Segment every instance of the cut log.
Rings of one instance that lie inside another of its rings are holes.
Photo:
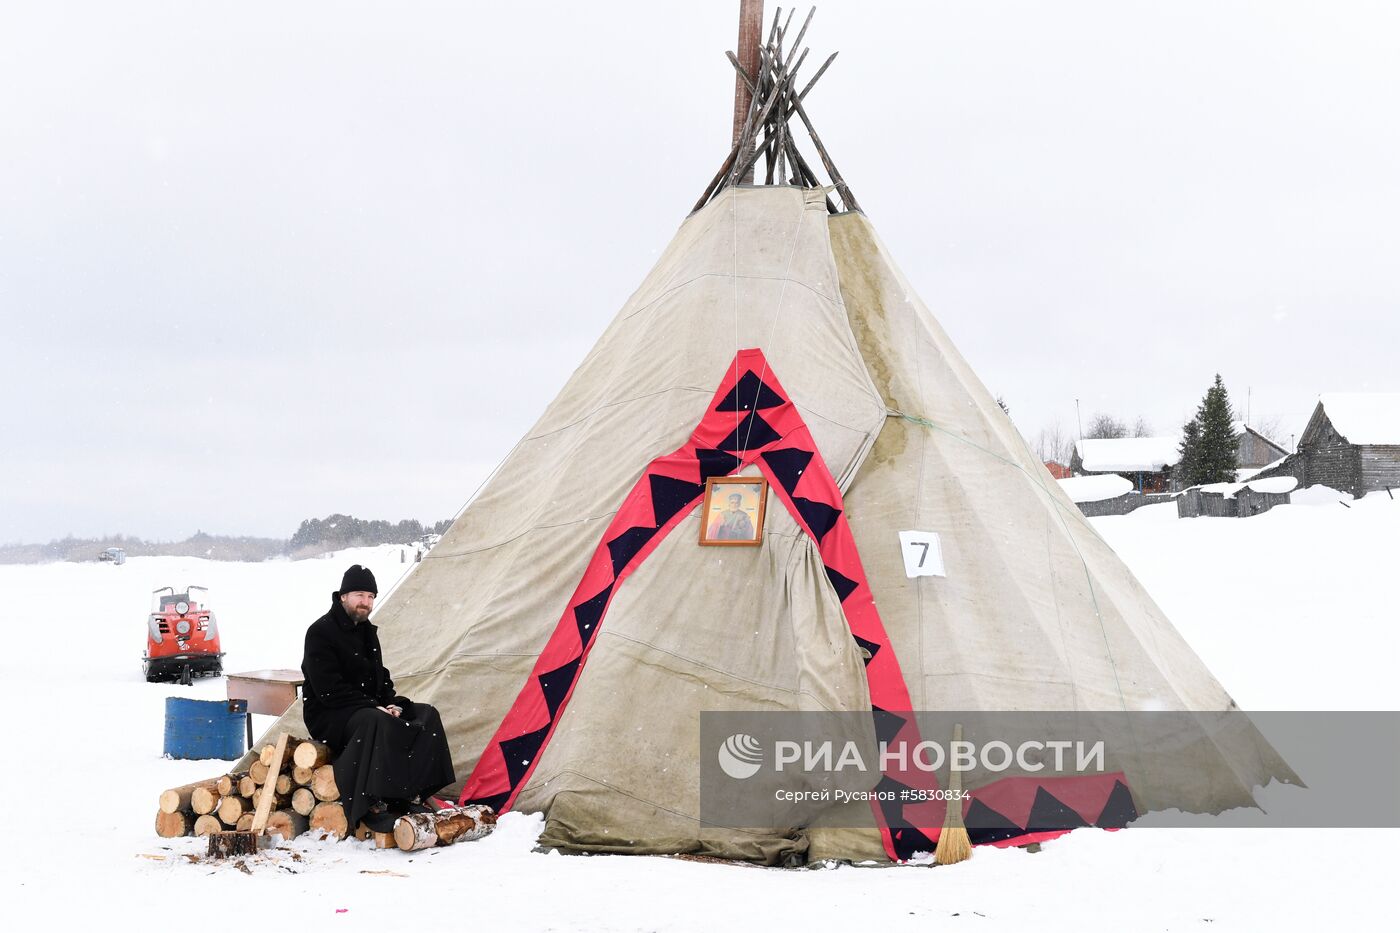
[[[282,759],[280,768],[276,769],[280,772],[289,772],[293,766],[293,752],[305,740],[289,736],[286,751]],[[266,768],[271,768],[276,748],[275,744],[269,744],[260,749],[258,762]]]
[[[450,845],[460,841],[472,841],[488,834],[493,830],[497,819],[495,812],[490,807],[479,805],[457,808],[450,808],[437,814],[437,833],[440,845]]]
[[[295,766],[291,773],[293,782],[297,785],[305,786],[310,784],[314,773],[314,768],[307,768]]]
[[[298,787],[291,796],[291,809],[297,813],[308,817],[314,809],[318,801],[310,788],[304,787]]]
[[[288,809],[282,809],[274,812],[269,816],[265,832],[269,835],[279,835],[285,840],[289,840],[308,830],[309,824],[308,817]]]
[[[330,762],[332,757],[330,748],[323,743],[312,741],[304,741],[295,748],[293,755],[294,765],[299,768],[304,768],[313,770]]]
[[[258,837],[249,832],[231,831],[233,832],[218,832],[209,834],[207,856],[216,859],[257,854]]]
[[[436,824],[433,814],[408,814],[398,819],[395,824],[394,832],[397,848],[407,851],[414,851],[431,847],[437,844]]]
[[[160,794],[159,808],[162,812],[173,813],[177,811],[190,809],[192,796],[195,789],[205,787],[216,790],[217,779],[211,779],[166,790]]]
[[[217,816],[206,814],[198,817],[195,821],[193,828],[193,834],[197,836],[204,836],[214,833],[224,832],[224,825]]]
[[[214,786],[196,787],[191,796],[191,809],[198,815],[212,814],[218,808],[220,801],[220,796]]]
[[[229,826],[236,826],[244,814],[252,813],[255,804],[248,798],[235,795],[222,798],[217,813],[222,822]]]
[[[246,832],[251,830],[252,824],[256,814],[250,809],[249,811],[244,813],[239,819],[235,828],[241,832]]]
[[[246,776],[246,772],[240,772],[238,773],[233,773],[222,776],[216,781],[216,789],[220,797],[239,796],[239,786],[242,778]]]
[[[314,830],[318,830],[335,836],[340,839],[345,838],[349,829],[347,820],[342,804],[334,802],[322,802],[315,807],[310,816],[310,827]]]
[[[290,774],[284,773],[277,776],[275,783],[275,789],[277,794],[281,796],[289,796],[292,792],[294,783]]]
[[[257,787],[257,783],[251,776],[246,774],[239,779],[238,788],[238,795],[247,798],[251,798],[255,792]]]
[[[257,785],[261,785],[267,781],[269,767],[260,760],[253,762],[250,766],[249,774]]]
[[[478,839],[492,831],[496,820],[494,812],[488,807],[474,805],[468,807],[443,809],[435,813],[406,815],[396,822],[394,833],[398,848],[410,851],[427,848],[436,845],[450,845],[456,842]]]
[[[331,801],[338,800],[341,796],[335,780],[333,766],[328,764],[316,768],[310,786],[317,799],[323,801]]]
[[[180,810],[168,813],[163,810],[158,810],[155,823],[156,834],[163,838],[171,838],[189,835],[192,829],[194,821],[194,816],[190,811]]]

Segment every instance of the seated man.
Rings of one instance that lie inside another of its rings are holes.
[[[420,801],[456,780],[441,718],[433,706],[396,695],[390,673],[384,666],[376,627],[368,620],[378,589],[373,574],[368,569],[356,564],[345,572],[339,591],[333,593],[331,609],[307,629],[303,667],[304,720],[312,736],[331,747],[335,777],[351,830],[363,821],[374,831],[389,832],[398,814],[427,811]]]

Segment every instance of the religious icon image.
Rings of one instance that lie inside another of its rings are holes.
[[[761,544],[768,482],[763,477],[712,477],[707,481],[700,532],[700,544],[715,546],[757,546]]]

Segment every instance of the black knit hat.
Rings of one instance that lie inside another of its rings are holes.
[[[377,583],[371,571],[363,566],[356,564],[347,569],[342,579],[339,590],[340,594],[362,591],[377,595]]]

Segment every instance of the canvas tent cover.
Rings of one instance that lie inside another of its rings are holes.
[[[863,828],[723,829],[698,821],[699,713],[708,710],[866,710],[902,693],[912,709],[1015,710],[1232,709],[1231,699],[1040,463],[897,269],[862,213],[828,215],[819,189],[733,186],[685,221],[665,252],[548,409],[423,562],[389,595],[376,615],[387,663],[401,691],[441,709],[466,795],[547,814],[543,845],[612,852],[693,852],[774,863],[797,857],[897,858],[929,845],[937,830],[899,832],[872,815]],[[1198,812],[1251,803],[1251,787],[1293,775],[1253,731],[1128,773],[1138,808],[1171,805]],[[775,478],[762,548],[697,547],[699,513],[683,488],[743,458]],[[947,577],[906,578],[897,533],[928,528],[941,533]],[[778,398],[771,408],[725,404],[738,385]],[[784,478],[768,456],[783,449],[810,457]],[[1078,805],[1092,824],[1106,800]]]

